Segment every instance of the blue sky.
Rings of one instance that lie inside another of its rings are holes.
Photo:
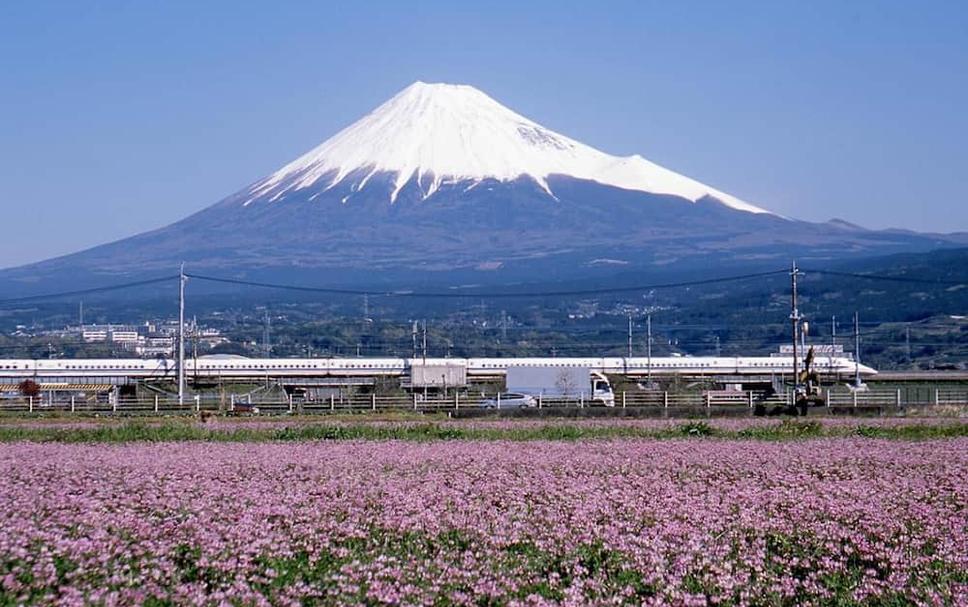
[[[0,208],[6,228],[0,241],[0,268],[46,258],[162,226],[215,202],[311,148],[416,79],[474,84],[506,105],[544,125],[613,154],[638,154],[758,205],[809,221],[838,217],[874,228],[893,227],[937,231],[968,230],[968,3],[964,2],[388,2],[32,2],[14,0],[0,4]]]

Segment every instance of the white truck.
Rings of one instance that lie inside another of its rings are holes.
[[[507,392],[528,395],[538,398],[572,399],[589,404],[596,404],[611,407],[615,404],[614,394],[608,379],[604,374],[586,367],[562,367],[508,366],[506,373]]]

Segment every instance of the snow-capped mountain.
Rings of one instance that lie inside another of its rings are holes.
[[[567,280],[619,272],[649,273],[660,267],[668,274],[691,266],[716,271],[754,264],[784,267],[793,256],[805,261],[929,249],[950,244],[950,238],[893,231],[874,232],[837,223],[809,224],[782,217],[637,156],[615,157],[552,131],[508,109],[473,87],[417,82],[298,159],[219,202],[169,226],[67,256],[0,272],[0,283],[21,290],[56,281],[61,285],[102,284],[123,278],[171,273],[184,260],[192,271],[238,276],[288,277],[312,284],[436,281],[491,282]]]
[[[355,175],[358,179],[350,191],[361,189],[376,175],[387,174],[393,177],[389,201],[394,202],[405,185],[413,179],[425,200],[445,185],[460,183],[471,188],[490,178],[504,183],[526,177],[532,179],[550,196],[555,196],[547,181],[550,175],[560,175],[634,191],[674,195],[693,202],[709,196],[737,210],[763,214],[765,210],[637,156],[614,157],[544,127],[508,109],[473,86],[416,82],[352,125],[250,188],[245,206],[264,197],[273,202],[306,188],[325,193]],[[341,199],[344,204],[352,197],[352,192]]]

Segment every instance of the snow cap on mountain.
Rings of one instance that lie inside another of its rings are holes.
[[[547,180],[550,175],[564,175],[630,190],[675,195],[694,202],[708,195],[737,210],[760,214],[769,212],[635,155],[617,158],[552,131],[508,109],[473,86],[415,82],[358,121],[252,187],[248,202],[268,195],[275,200],[290,191],[321,185],[326,190],[342,182],[349,175],[366,175],[354,188],[359,191],[376,173],[394,174],[391,202],[414,176],[422,184],[429,182],[423,193],[428,198],[444,183],[489,180],[511,181],[527,175],[553,196]]]

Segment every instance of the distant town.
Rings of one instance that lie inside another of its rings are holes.
[[[110,323],[106,324],[77,324],[58,329],[32,329],[25,325],[18,325],[8,336],[25,340],[50,339],[48,357],[58,357],[64,343],[107,352],[114,356],[126,355],[143,358],[170,358],[176,354],[179,324],[177,320],[166,319],[162,320],[147,320],[139,324]],[[218,346],[229,342],[219,329],[200,325],[194,318],[186,322],[185,337],[194,354],[205,353]]]

